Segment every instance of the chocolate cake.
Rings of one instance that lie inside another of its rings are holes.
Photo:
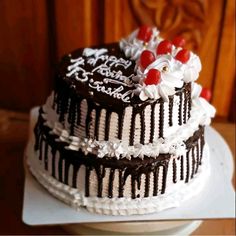
[[[151,213],[178,206],[183,202],[200,192],[206,180],[209,170],[208,160],[209,154],[204,135],[204,129],[210,122],[215,113],[215,109],[208,103],[209,97],[209,91],[195,83],[202,67],[198,56],[184,48],[185,40],[179,36],[171,41],[161,39],[157,29],[153,27],[142,26],[126,38],[117,43],[107,44],[96,47],[78,49],[63,57],[58,67],[55,80],[55,88],[43,106],[39,108],[38,120],[34,130],[34,138],[29,142],[32,149],[32,154],[28,160],[28,166],[34,176],[50,193],[76,209],[85,207],[90,211],[102,214],[122,215]]]

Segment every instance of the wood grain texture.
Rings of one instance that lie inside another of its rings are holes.
[[[231,102],[233,94],[233,90],[235,81],[235,1],[227,0],[225,10],[223,22],[222,27],[222,36],[220,44],[220,48],[216,67],[215,82],[213,89],[213,104],[217,109],[217,116],[225,116],[231,111],[235,109],[235,102],[233,105]]]
[[[8,108],[25,110],[44,101],[49,92],[52,79],[49,76],[50,71],[48,39],[48,21],[47,23],[46,1],[42,0],[36,0],[32,1],[28,0],[0,0],[0,71],[1,75],[0,82],[0,106]]]
[[[84,47],[94,45],[101,43],[102,39],[102,31],[101,18],[103,18],[103,12],[101,9],[103,5],[98,3],[100,1],[92,0],[69,0],[55,0],[53,5],[55,13],[54,14],[54,19],[51,20],[54,21],[56,44],[56,54],[57,60],[63,55],[75,49],[80,47]]]
[[[104,42],[107,43],[118,41],[121,38],[126,36],[136,28],[138,27],[138,23],[135,21],[132,10],[130,6],[130,1],[110,0],[103,0],[105,1],[104,8]]]

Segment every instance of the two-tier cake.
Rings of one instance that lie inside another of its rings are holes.
[[[75,208],[85,207],[90,211],[103,214],[122,215],[151,213],[178,206],[184,201],[199,193],[206,180],[209,169],[208,161],[209,154],[204,135],[204,127],[209,124],[216,111],[208,102],[208,92],[195,83],[201,69],[201,64],[198,56],[184,48],[185,40],[179,36],[171,41],[161,39],[158,29],[146,26],[142,26],[126,38],[117,43],[107,44],[97,47],[79,49],[64,57],[60,63],[56,77],[54,90],[39,111],[38,120],[34,130],[34,138],[29,142],[32,149],[32,154],[28,160],[29,169],[39,182],[53,195]]]

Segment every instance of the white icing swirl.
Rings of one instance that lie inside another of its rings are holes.
[[[139,96],[142,101],[149,99],[147,98],[153,99],[157,99],[161,97],[163,98],[165,102],[168,102],[169,100],[168,96],[174,95],[175,93],[175,88],[181,88],[183,85],[183,72],[181,68],[177,62],[169,55],[161,55],[163,56],[158,56],[156,60],[152,63],[142,72],[140,68],[138,68],[138,74],[140,78],[140,80],[141,86],[139,86],[140,92]],[[161,80],[159,84],[155,85],[145,85],[144,80],[147,74],[150,69],[156,69],[160,71],[161,73]],[[163,71],[163,67],[167,67],[167,71]]]
[[[200,123],[204,123],[204,125],[209,125],[211,121],[211,117],[212,118],[215,116],[216,110],[208,101],[201,97],[200,96],[202,88],[200,85],[193,82],[192,85],[192,95],[191,93],[192,102],[193,106],[202,111],[203,111],[204,114]]]
[[[142,51],[147,49],[152,51],[155,50],[155,49],[157,45],[161,40],[161,38],[159,36],[159,30],[158,32],[157,28],[153,28],[152,31],[152,35],[150,41],[147,43],[145,43],[137,38],[138,30],[138,29],[134,31],[125,39],[121,39],[120,44],[119,42],[120,47],[124,52],[127,58],[128,57],[129,57],[134,60],[137,60],[142,52]]]
[[[192,53],[191,54],[189,61],[185,64],[181,64],[185,67],[184,72],[184,79],[183,77],[184,82],[189,83],[187,82],[192,82],[197,80],[199,76],[199,72],[200,72],[202,68],[200,60],[198,56]]]

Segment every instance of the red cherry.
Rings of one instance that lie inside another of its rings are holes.
[[[155,56],[152,52],[148,50],[144,50],[141,55],[140,58],[140,64],[143,69],[144,69],[154,61],[155,61]]]
[[[209,102],[212,96],[211,91],[210,90],[206,88],[202,88],[202,90],[200,96],[201,97],[205,99]]]
[[[190,52],[186,49],[183,49],[179,51],[175,57],[175,59],[181,61],[179,62],[185,63],[189,60],[190,56]]]
[[[160,42],[157,47],[156,51],[157,55],[165,54],[170,53],[171,53],[172,49],[172,44],[171,42],[167,40],[164,40]]]
[[[161,75],[160,71],[156,69],[150,69],[147,74],[147,76],[144,81],[145,84],[148,85],[153,85],[153,84],[155,85],[159,83],[160,83],[160,79]]]
[[[152,34],[152,28],[149,26],[144,25],[140,27],[138,33],[137,37],[138,39],[143,41],[145,42],[149,42],[151,38]]]
[[[184,47],[186,43],[185,37],[184,39],[182,36],[179,36],[175,37],[172,41],[173,45],[175,45],[177,47]]]

